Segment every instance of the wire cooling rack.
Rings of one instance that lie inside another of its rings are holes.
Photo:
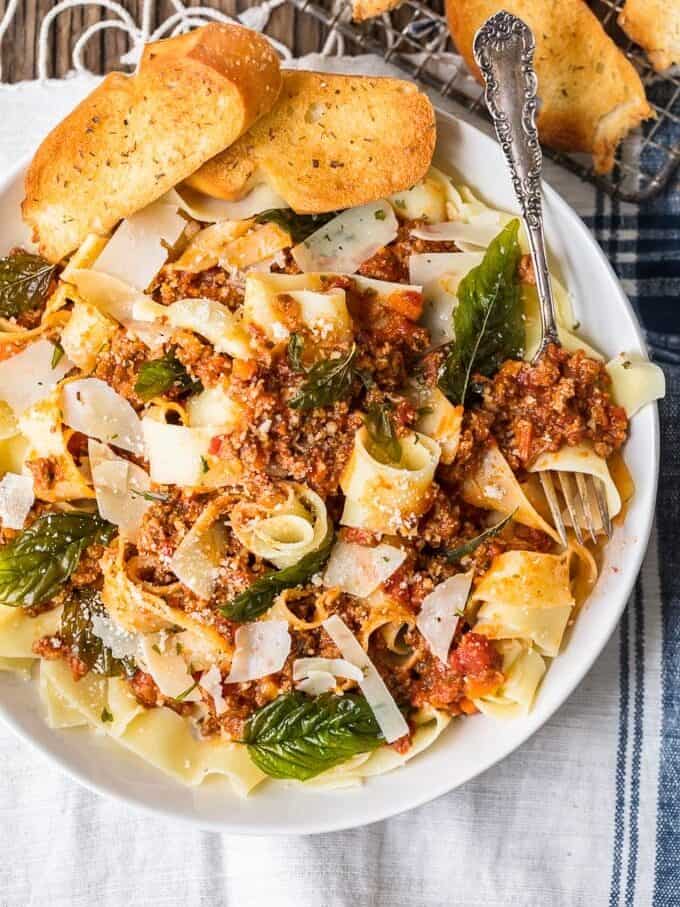
[[[318,20],[331,40],[342,40],[346,53],[377,53],[418,80],[463,105],[468,111],[487,117],[481,89],[472,77],[450,41],[441,0],[432,0],[427,5],[419,0],[405,0],[397,10],[361,24],[351,22],[351,0],[290,0],[299,11]],[[605,176],[594,173],[589,156],[545,150],[551,158],[620,200],[639,204],[662,192],[680,161],[680,74],[667,73],[660,75],[654,72],[641,49],[627,38],[616,23],[616,17],[625,0],[592,0],[591,7],[605,27],[639,73],[656,116],[627,137],[620,146],[613,172]]]

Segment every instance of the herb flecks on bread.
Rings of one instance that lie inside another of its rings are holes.
[[[281,77],[277,56],[266,38],[240,26],[213,23],[186,35],[155,43],[146,48],[139,72],[131,77],[113,72],[50,133],[39,148],[27,172],[22,212],[44,257],[56,263],[79,246],[89,233],[107,233],[119,221],[154,201],[235,140],[274,105],[280,91]]]

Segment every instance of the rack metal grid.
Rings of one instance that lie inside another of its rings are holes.
[[[421,82],[462,105],[470,112],[487,117],[480,86],[472,79],[460,57],[451,58],[455,50],[450,40],[441,0],[430,0],[428,4],[415,0],[405,0],[397,10],[361,24],[351,22],[351,0],[290,0],[300,13],[311,15],[321,24],[326,35],[335,34],[342,37],[347,53],[377,53]],[[612,174],[596,175],[588,156],[545,150],[551,158],[620,200],[639,204],[654,197],[664,189],[680,161],[680,72],[655,73],[642,50],[629,40],[617,25],[616,18],[625,0],[592,0],[592,9],[639,73],[656,116],[629,135],[620,146]]]

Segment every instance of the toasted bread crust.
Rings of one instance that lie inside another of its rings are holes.
[[[605,32],[598,20],[582,0],[505,0],[503,8],[521,18],[531,27],[536,39],[535,67],[537,71],[541,104],[538,120],[539,133],[546,144],[557,149],[592,153],[596,171],[603,173],[612,170],[616,147],[628,132],[653,113],[646,99],[643,86],[635,69]],[[496,0],[447,0],[447,17],[456,46],[477,79],[482,81],[472,54],[472,43],[477,29],[500,7]]]
[[[630,38],[641,46],[646,52],[651,64],[657,72],[662,72],[674,64],[680,62],[680,4],[675,0],[627,0],[618,18],[618,23]]]
[[[281,78],[277,56],[265,38],[243,27],[214,23],[194,32],[146,47],[139,73],[130,77],[114,72],[50,133],[38,150],[27,172],[22,210],[43,255],[53,262],[61,259],[79,245],[88,233],[106,233],[120,220],[155,200],[232,142],[274,104],[280,90]]]
[[[298,71],[285,71],[280,99],[270,113],[255,124],[241,139],[198,170],[188,181],[194,188],[216,197],[239,198],[255,183],[264,177],[297,213],[319,213],[362,204],[414,185],[426,172],[433,156],[436,134],[434,111],[428,99],[411,83],[397,79],[326,74]]]

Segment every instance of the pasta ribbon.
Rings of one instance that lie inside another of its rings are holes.
[[[397,464],[384,463],[374,455],[373,446],[366,428],[362,427],[356,432],[353,452],[341,478],[341,487],[346,497],[341,523],[346,526],[393,534],[401,530],[414,530],[417,518],[427,509],[428,495],[441,452],[439,444],[425,435],[414,432],[400,439],[401,457]]]
[[[201,619],[201,611],[192,612],[171,606],[160,592],[164,591],[168,594],[177,590],[179,584],[173,587],[152,586],[141,581],[134,571],[141,567],[132,559],[126,560],[127,544],[120,537],[116,547],[107,549],[102,562],[104,578],[102,599],[112,619],[128,632],[153,633],[176,627],[190,631],[203,641],[206,648],[219,656],[228,657],[233,648],[229,641],[212,626]]]
[[[306,555],[319,548],[328,531],[328,519],[325,505],[320,496],[304,485],[293,483],[281,483],[275,495],[265,502],[238,502],[231,511],[231,524],[235,534],[243,546],[253,553],[276,565],[279,570],[293,565]]]
[[[64,430],[62,423],[62,414],[60,404],[60,390],[30,407],[19,418],[19,430],[26,440],[25,461],[27,465],[37,461],[49,461],[50,470],[34,470],[34,489],[36,498],[49,502],[56,502],[83,499],[92,499],[96,496],[93,487],[78,467],[68,447],[68,443],[73,434],[72,430]]]
[[[535,649],[525,646],[516,639],[499,641],[497,645],[503,657],[503,665],[504,683],[495,691],[472,701],[479,711],[494,718],[503,720],[512,719],[528,714],[534,699],[541,680],[546,670],[545,660]]]
[[[196,739],[190,721],[167,708],[143,709],[118,678],[108,679],[91,674],[75,682],[65,661],[41,661],[40,691],[53,727],[70,727],[87,724],[104,732],[142,759],[184,784],[195,786],[201,783],[207,775],[218,774],[227,776],[236,794],[243,796],[266,777],[252,762],[245,746],[222,739],[206,740]]]
[[[256,273],[247,276],[243,311],[245,321],[258,327],[271,342],[278,343],[286,341],[294,330],[304,327],[308,329],[312,335],[322,339],[332,338],[337,341],[352,340],[352,322],[346,305],[345,292],[339,288],[325,290],[321,274],[313,273],[298,275],[287,275]]]
[[[521,639],[534,645],[542,655],[554,656],[558,654],[564,633],[575,603],[571,588],[570,565],[572,555],[570,551],[557,555],[517,550],[510,550],[494,558],[490,568],[475,588],[471,601],[479,607],[474,631],[495,639]]]
[[[487,448],[474,473],[465,480],[462,490],[464,500],[480,508],[497,511],[505,515],[513,514],[516,521],[532,528],[541,530],[559,544],[559,537],[554,528],[544,520],[530,502],[502,453],[496,443],[492,443]]]

